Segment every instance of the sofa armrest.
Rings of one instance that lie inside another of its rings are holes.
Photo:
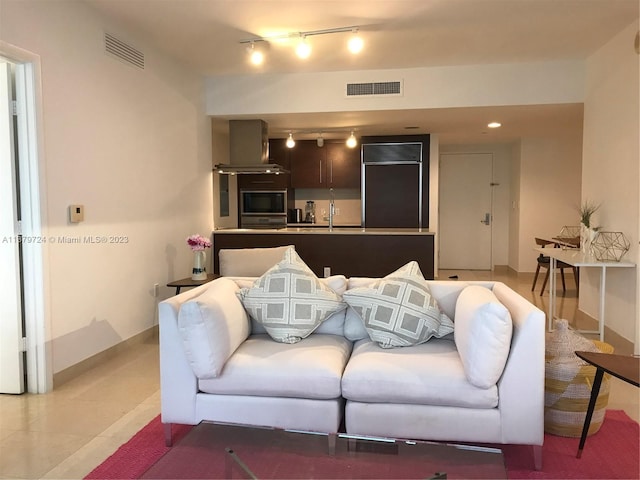
[[[201,294],[209,286],[206,284],[160,302],[158,306],[159,324],[160,381],[161,399],[161,417],[163,423],[173,423],[196,424],[196,395],[198,390],[197,381],[186,355],[178,328],[178,315],[181,304]]]
[[[500,408],[503,428],[503,443],[542,445],[544,438],[544,386],[545,364],[545,314],[519,294],[500,282],[496,282],[493,287],[494,295],[509,309],[513,323],[513,332],[510,353],[502,376],[498,383]]]

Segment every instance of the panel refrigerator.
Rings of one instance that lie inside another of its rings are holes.
[[[423,168],[428,168],[423,161],[423,142],[395,142],[391,143],[362,143],[362,225],[367,228],[428,228],[428,203],[423,187],[424,173]]]

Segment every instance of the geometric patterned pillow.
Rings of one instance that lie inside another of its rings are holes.
[[[243,288],[237,294],[250,316],[260,323],[274,340],[283,343],[296,343],[311,334],[330,315],[346,308],[346,304],[336,292],[322,283],[313,272],[299,257],[294,248],[290,248],[285,252],[283,260],[271,268],[255,281],[251,288]]]
[[[417,262],[413,261],[367,287],[363,287],[348,290],[342,295],[348,305],[354,309],[362,319],[370,338],[384,348],[389,348],[421,344],[433,337],[440,338],[454,331],[454,325],[451,319],[439,309],[420,270]]]

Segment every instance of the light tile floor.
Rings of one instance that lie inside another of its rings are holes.
[[[86,475],[158,414],[160,409],[157,338],[124,352],[89,371],[55,388],[53,392],[42,395],[0,395],[0,479],[79,479]],[[458,275],[460,280],[501,280],[509,285],[545,311],[548,294],[539,297],[539,285],[536,293],[530,292],[532,276],[480,271],[441,271],[439,278],[446,279],[451,275]],[[639,389],[613,378],[608,409],[624,409],[637,422],[640,416],[640,396]],[[578,313],[573,279],[569,278],[567,295],[559,298],[562,317],[578,323],[585,321]],[[630,344],[613,336],[605,339],[621,353],[632,353]]]

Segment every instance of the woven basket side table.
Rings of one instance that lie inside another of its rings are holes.
[[[545,381],[545,403],[544,426],[545,432],[566,437],[580,437],[585,419],[590,397],[593,379],[596,371],[595,367],[586,363],[574,355],[576,361],[569,361],[565,358],[556,362],[552,356],[547,356],[546,360]],[[598,431],[602,424],[608,402],[610,387],[610,375],[605,373],[597,400],[588,434],[592,435]],[[599,352],[612,354],[614,350],[612,346],[606,343],[594,340],[593,343]]]

